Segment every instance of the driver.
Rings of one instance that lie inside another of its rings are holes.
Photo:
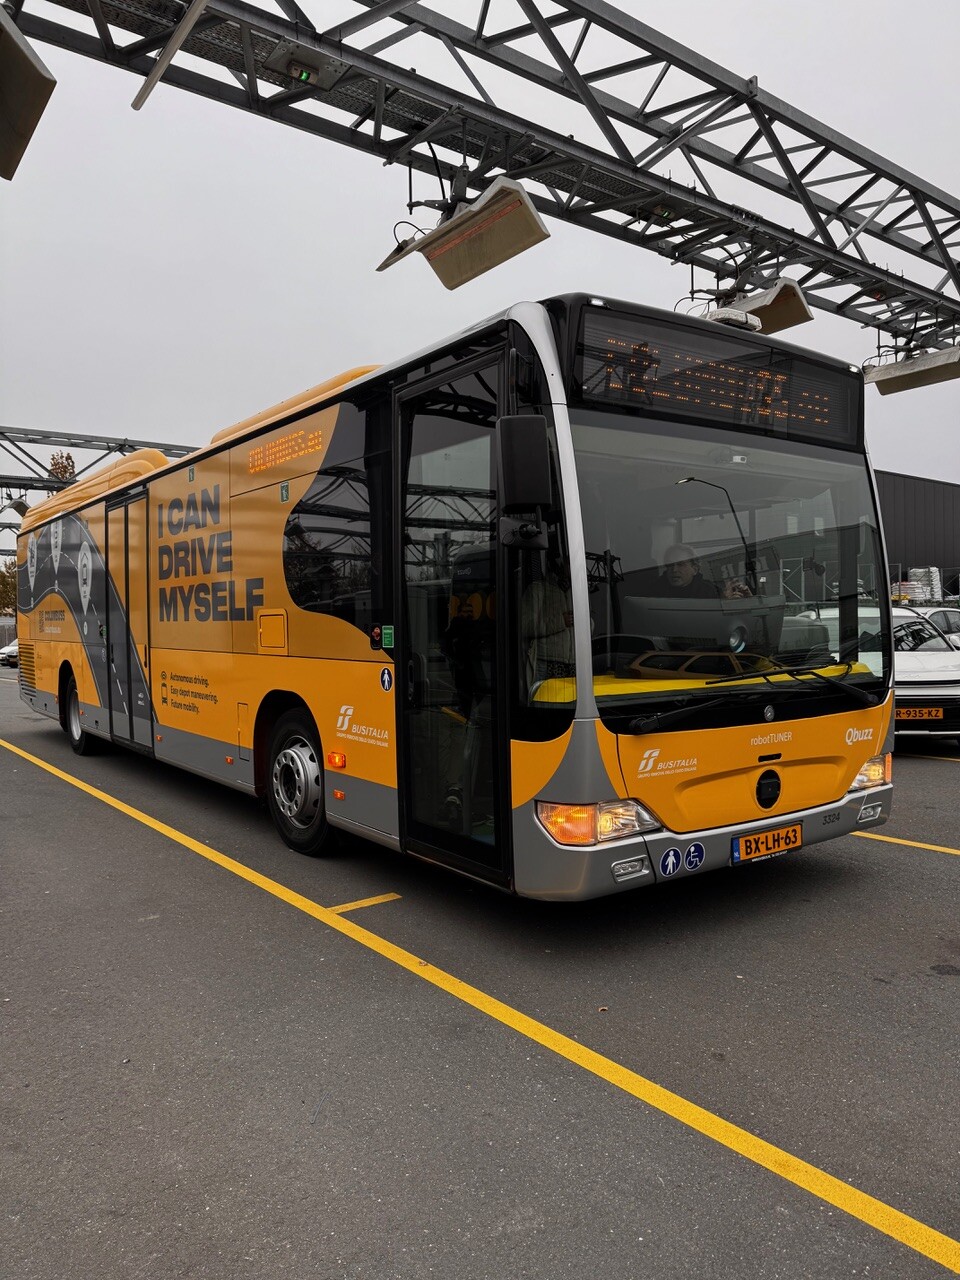
[[[721,588],[704,578],[701,572],[699,560],[694,548],[687,544],[676,543],[666,549],[663,556],[663,570],[657,580],[653,594],[664,598],[705,599],[732,599],[741,598],[749,594],[749,590],[744,583],[726,580]]]

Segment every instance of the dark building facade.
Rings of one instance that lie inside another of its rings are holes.
[[[944,571],[944,588],[952,594],[957,593],[957,576],[960,568],[960,485],[903,474],[875,471],[888,558],[895,577],[898,565],[903,576],[909,568],[935,566]]]

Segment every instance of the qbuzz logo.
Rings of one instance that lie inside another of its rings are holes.
[[[656,761],[660,754],[660,749],[648,749],[644,754],[638,766],[637,772],[638,776],[645,773],[651,772],[654,768]]]
[[[353,705],[341,705],[339,717],[337,723],[337,729],[340,731],[346,731],[350,725],[354,710]]]
[[[846,745],[853,745],[859,742],[865,742],[873,739],[874,733],[874,729],[862,729],[850,728],[846,731],[845,738]]]

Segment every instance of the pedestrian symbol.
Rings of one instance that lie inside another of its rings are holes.
[[[660,868],[661,874],[665,877],[671,877],[679,870],[682,863],[682,858],[681,851],[677,848],[670,848],[661,856],[660,863]]]
[[[392,688],[393,682],[393,676],[390,668],[385,667],[381,669],[380,678],[381,687],[385,692],[389,692]]]

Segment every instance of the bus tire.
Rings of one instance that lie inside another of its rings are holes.
[[[65,712],[64,725],[72,751],[81,756],[90,755],[96,752],[98,744],[96,739],[82,729],[79,695],[75,677],[72,673],[67,677],[65,692]]]
[[[290,710],[280,717],[275,725],[270,739],[266,793],[268,807],[276,829],[288,847],[300,853],[311,856],[320,855],[332,836],[325,816],[322,752],[316,728],[310,716],[299,710]]]

